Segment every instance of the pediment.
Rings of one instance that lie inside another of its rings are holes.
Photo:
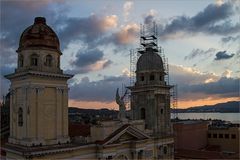
[[[127,133],[125,133],[119,137],[119,138],[112,142],[113,143],[117,143],[127,141],[133,140],[137,140],[138,139],[134,136],[133,136],[130,134],[126,132]]]
[[[151,138],[142,131],[138,129],[133,126],[129,125],[125,125],[121,127],[108,136],[103,142],[102,144],[104,145],[117,143],[131,140],[142,140]]]

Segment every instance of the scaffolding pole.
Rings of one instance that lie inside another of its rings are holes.
[[[178,114],[177,110],[178,106],[178,88],[176,83],[171,90],[172,103],[171,107],[172,106],[171,108],[173,109],[173,119],[176,120],[178,119]]]

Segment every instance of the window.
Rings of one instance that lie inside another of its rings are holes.
[[[163,76],[160,76],[159,79],[161,81],[163,81]]]
[[[163,154],[167,154],[167,147],[165,146],[163,150],[165,150],[163,152],[165,153]]]
[[[209,132],[208,134],[208,138],[211,138],[211,134]]]
[[[20,107],[18,111],[18,124],[19,126],[23,126],[23,109]]]
[[[143,108],[141,108],[141,119],[145,119],[145,109]]]
[[[150,75],[150,81],[153,81],[155,79],[154,75]]]
[[[163,109],[161,109],[161,114],[163,114]]]
[[[23,67],[23,62],[24,58],[23,55],[20,54],[19,57],[19,67]]]
[[[229,134],[225,134],[225,138],[228,139],[229,139]]]
[[[231,137],[232,139],[236,139],[236,135],[234,134],[232,134]]]
[[[60,57],[58,56],[57,65],[58,69],[60,66]]]
[[[223,138],[223,134],[219,134],[219,138]]]
[[[52,65],[52,63],[53,59],[51,55],[47,55],[46,58],[46,60],[45,65],[49,67],[53,66]]]
[[[112,156],[108,156],[106,159],[106,160],[110,160],[114,158]]]
[[[34,54],[32,55],[31,56],[31,66],[38,66],[38,55]]]
[[[217,138],[217,134],[213,134],[213,138]]]
[[[144,76],[141,76],[141,81],[144,81]]]
[[[138,159],[143,159],[143,150],[140,150],[138,153]]]

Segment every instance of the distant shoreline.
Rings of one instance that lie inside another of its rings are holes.
[[[203,111],[199,112],[201,111],[197,112],[196,111],[192,112],[188,111],[177,112],[173,112],[173,111],[170,113],[240,113],[240,112],[210,112],[209,111],[207,112]]]

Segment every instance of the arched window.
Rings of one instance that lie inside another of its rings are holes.
[[[145,109],[143,108],[141,108],[141,119],[145,119],[146,115],[145,117]]]
[[[38,55],[36,54],[32,54],[31,57],[31,66],[38,66]]]
[[[154,75],[150,75],[150,81],[153,81],[155,79]]]
[[[24,59],[23,55],[20,54],[19,57],[19,67],[23,67],[23,63]]]
[[[53,66],[52,65],[52,63],[53,59],[51,55],[47,55],[46,58],[45,65],[49,67]]]
[[[23,109],[20,107],[18,111],[18,124],[19,126],[23,126]]]

